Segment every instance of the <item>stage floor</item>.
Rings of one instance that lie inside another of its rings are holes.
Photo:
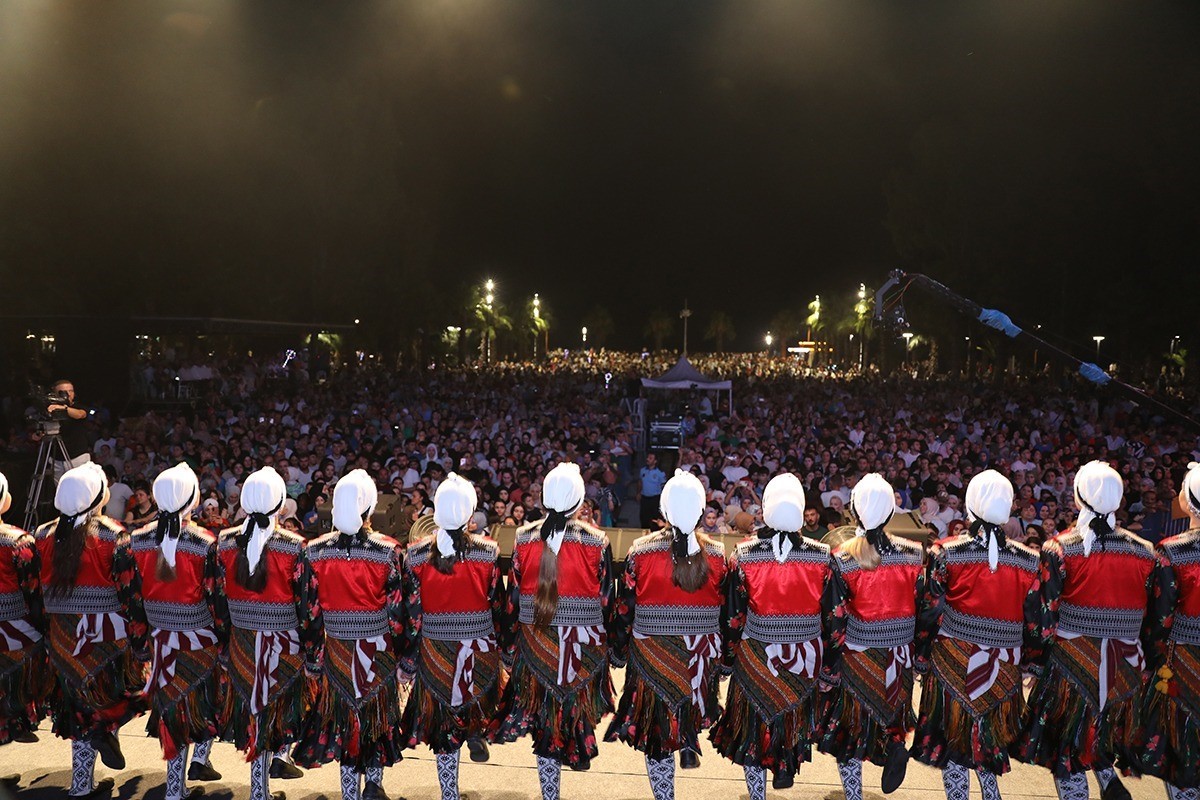
[[[534,757],[526,739],[513,744],[492,747],[490,763],[471,764],[464,749],[459,782],[465,800],[536,800],[540,795]],[[54,737],[45,721],[37,744],[10,744],[0,748],[0,774],[20,773],[23,777],[17,795],[20,800],[57,800],[65,796],[70,782],[70,744]],[[600,743],[600,753],[588,773],[562,772],[563,799],[642,800],[650,796],[642,755],[623,745]],[[113,798],[161,800],[164,795],[165,767],[156,741],[144,736],[145,716],[123,727],[120,737],[128,768],[115,774],[97,761],[96,778],[114,777],[117,786]],[[741,769],[716,755],[706,744],[699,770],[677,771],[676,797],[680,800],[741,800],[747,797]],[[405,761],[385,771],[384,786],[392,800],[440,800],[432,753],[423,748],[406,753]],[[768,798],[799,800],[840,800],[843,796],[834,760],[816,752],[814,762],[804,765],[793,788],[780,793],[768,788]],[[249,767],[231,745],[217,743],[211,761],[224,779],[204,785],[206,797],[218,800],[246,800],[249,795]],[[271,790],[286,792],[288,800],[340,800],[337,765],[306,771],[303,779],[272,781]],[[1057,797],[1048,771],[1013,762],[1013,771],[998,780],[1005,800]],[[904,786],[890,797],[934,799],[945,797],[939,772],[911,761]],[[1161,781],[1149,778],[1124,780],[1136,800],[1160,800],[1166,795]],[[876,800],[886,797],[878,790],[881,770],[867,763],[864,768],[865,797]],[[1099,788],[1091,777],[1091,797],[1099,798]],[[618,689],[624,677],[619,669],[613,674]],[[979,797],[978,785],[972,781],[972,797]]]

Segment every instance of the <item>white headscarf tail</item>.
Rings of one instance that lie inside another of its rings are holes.
[[[182,522],[182,517],[194,509],[199,502],[199,484],[194,470],[187,464],[182,463],[165,470],[156,477],[152,489],[160,513],[159,530],[170,529],[175,535],[164,535],[159,543],[160,551],[171,568],[175,568],[177,548],[179,543],[179,527]]]
[[[543,482],[543,503],[548,512],[547,521],[543,523],[542,534],[543,542],[557,555],[565,533],[565,528],[547,531],[547,524],[560,524],[563,517],[569,517],[577,511],[584,500],[585,487],[578,464],[565,462],[558,465],[548,473]]]
[[[1116,526],[1115,512],[1119,507],[1122,499],[1124,487],[1120,475],[1106,462],[1092,461],[1080,468],[1076,475],[1074,487],[1079,513],[1076,525],[1082,532],[1085,557],[1089,556],[1097,537],[1093,524],[1095,520],[1102,519],[1110,530],[1115,530]]]
[[[665,520],[686,538],[687,556],[694,555],[702,550],[694,532],[704,513],[706,493],[698,478],[689,471],[676,470],[675,475],[664,485],[660,498],[660,510]],[[675,553],[676,557],[682,554]]]
[[[256,571],[267,543],[273,531],[275,521],[286,497],[286,489],[283,479],[275,469],[267,467],[256,471],[247,478],[243,486],[241,496],[241,505],[248,515],[243,527],[243,532],[250,532],[250,537],[247,548],[247,555],[251,573]]]
[[[456,551],[453,538],[449,531],[465,530],[476,508],[477,498],[474,486],[471,482],[452,471],[439,486],[434,498],[434,520],[438,527],[436,534],[436,545],[440,554],[446,558],[454,556]]]
[[[1012,484],[999,472],[988,469],[978,474],[969,482],[966,493],[966,510],[970,519],[979,520],[987,524],[987,542],[989,566],[993,573],[998,567],[999,545],[994,526],[998,527],[1006,523],[1011,513],[1014,494]]]

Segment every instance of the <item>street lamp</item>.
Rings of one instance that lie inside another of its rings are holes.
[[[586,326],[581,327],[582,343],[586,346],[588,330]]]
[[[774,338],[772,334],[769,332],[765,335],[764,340],[769,352],[773,344]]]
[[[535,292],[532,303],[532,315],[535,322],[533,334],[533,357],[536,362],[538,356],[538,343],[539,327],[538,322],[540,319],[540,298],[539,294]]]
[[[1105,340],[1106,337],[1102,335],[1096,335],[1092,337],[1096,345],[1096,358],[1098,362],[1100,355],[1100,348],[1101,342]]]
[[[905,362],[907,365],[909,358],[909,349],[911,345],[911,341],[914,334],[910,331],[904,331],[901,336],[905,339]]]
[[[971,336],[965,336],[966,348],[966,371],[969,375],[970,372],[971,358]]]
[[[1177,335],[1173,337],[1170,346],[1170,353],[1173,354],[1177,345],[1181,337]]]

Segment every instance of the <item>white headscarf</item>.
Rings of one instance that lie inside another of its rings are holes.
[[[273,530],[275,522],[286,497],[286,485],[277,471],[268,466],[252,473],[243,484],[241,496],[241,506],[248,516],[243,524],[243,535],[249,534],[249,542],[246,550],[251,574],[256,571],[266,544]]]
[[[102,468],[93,462],[88,462],[80,466],[67,470],[59,481],[55,496],[55,506],[64,518],[68,518],[75,527],[83,526],[97,509],[103,505],[107,491],[107,481]]]
[[[672,553],[674,559],[679,560],[700,552],[701,548],[695,534],[696,528],[704,513],[706,498],[705,490],[697,477],[688,471],[677,469],[673,477],[665,483],[660,496],[660,510],[664,518],[678,533],[673,534]]]
[[[1076,524],[1083,535],[1084,556],[1089,556],[1099,531],[1108,532],[1116,529],[1115,512],[1119,507],[1123,497],[1124,486],[1120,476],[1108,463],[1096,460],[1086,464],[1077,471],[1074,483],[1075,496],[1079,514]]]
[[[339,480],[335,487],[333,495],[332,522],[335,529],[341,533],[356,536],[364,527],[366,521],[374,511],[378,498],[378,493],[374,482],[363,469],[355,469]]]
[[[446,558],[454,556],[457,551],[454,540],[463,536],[477,505],[477,495],[473,483],[451,471],[439,485],[434,497],[434,521],[438,527],[436,534],[436,543],[439,553]]]
[[[1182,504],[1183,508],[1194,515],[1200,516],[1200,463],[1190,461],[1188,471],[1184,477],[1181,488]],[[0,495],[0,506],[3,502],[3,495]]]
[[[7,509],[4,508],[6,501],[6,499],[10,497],[8,478],[2,473],[0,473],[0,514]]]
[[[791,536],[785,534],[798,532],[803,526],[803,516],[806,505],[805,493],[802,485],[793,473],[784,473],[771,479],[763,490],[763,522],[771,529],[783,535],[775,535],[770,538],[775,559],[780,563],[784,562],[794,546]]]
[[[982,528],[986,531],[989,565],[992,572],[996,571],[998,564],[999,542],[998,538],[1003,536],[1000,526],[1007,522],[1011,513],[1014,491],[1011,482],[997,471],[989,469],[977,474],[969,483],[965,495],[966,510],[969,518],[980,522]]]
[[[158,525],[156,534],[159,547],[168,564],[174,569],[182,516],[193,510],[199,502],[199,484],[195,473],[191,467],[185,463],[180,463],[158,474],[153,485],[153,495],[159,509]]]
[[[895,493],[891,485],[879,473],[869,473],[861,478],[851,492],[851,503],[853,511],[858,520],[856,535],[863,536],[868,531],[883,527],[895,512]]]
[[[578,464],[563,462],[549,472],[543,482],[543,504],[548,512],[547,517],[541,528],[541,536],[545,544],[557,555],[566,527],[566,522],[581,506],[585,496],[585,487]]]

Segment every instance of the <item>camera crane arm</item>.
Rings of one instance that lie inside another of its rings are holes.
[[[952,290],[940,282],[923,274],[894,270],[876,293],[874,317],[877,323],[902,328],[908,325],[899,299],[910,286],[917,285],[959,312],[1013,339],[1028,342],[1097,386],[1107,386],[1139,405],[1149,407],[1192,430],[1200,430],[1200,422],[1129,384],[1115,378],[1095,363],[1083,361],[1036,335],[1016,325],[1008,315],[996,309],[985,308]],[[886,298],[899,285],[899,292],[889,306]]]

